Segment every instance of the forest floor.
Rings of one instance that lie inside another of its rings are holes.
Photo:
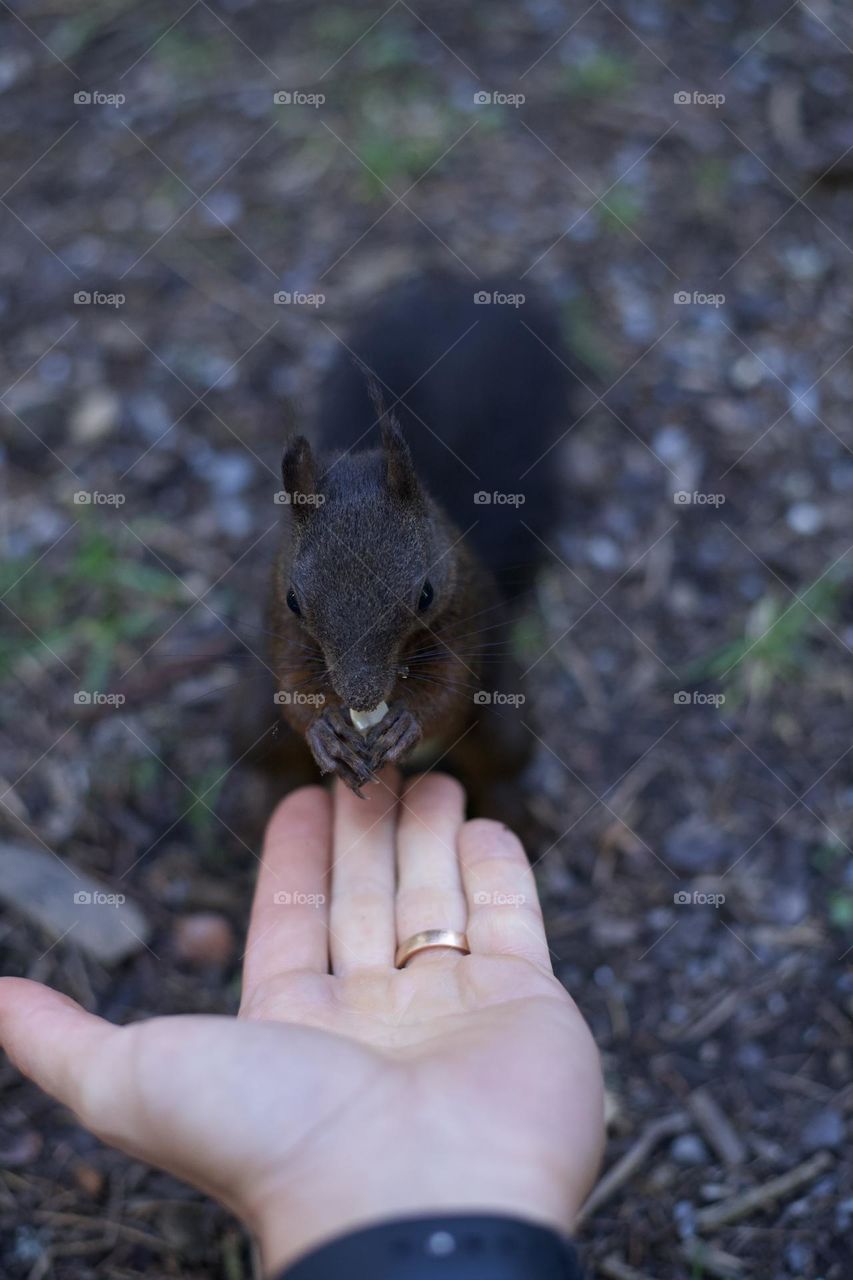
[[[470,280],[525,278],[558,309],[568,348],[590,377],[560,450],[565,512],[517,631],[517,652],[529,671],[525,719],[538,742],[524,786],[540,833],[532,852],[557,973],[577,999],[601,1045],[611,1106],[604,1181],[580,1230],[589,1274],[620,1280],[720,1277],[841,1280],[850,1274],[853,972],[850,513],[853,496],[853,19],[840,3],[527,3],[346,5],[200,0],[186,8],[131,0],[10,0],[0,61],[0,477],[2,482],[0,844],[50,852],[138,905],[147,940],[114,961],[83,946],[91,917],[70,913],[67,939],[35,922],[11,879],[0,890],[2,971],[43,979],[117,1022],[170,1012],[233,1012],[257,846],[222,815],[260,813],[262,784],[229,748],[232,687],[263,676],[259,605],[281,515],[273,501],[285,424],[308,416],[323,373],[369,298],[414,270],[436,264]],[[226,1213],[173,1179],[103,1147],[4,1063],[0,1068],[0,1271],[11,1280],[251,1276],[245,1233]],[[275,304],[275,292],[324,300]]]

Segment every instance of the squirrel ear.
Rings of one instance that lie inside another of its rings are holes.
[[[398,498],[410,501],[422,495],[409,448],[402,433],[399,421],[393,410],[386,407],[383,393],[375,377],[364,363],[356,358],[356,364],[365,379],[368,395],[380,426],[382,444],[386,457],[388,486]]]
[[[388,413],[381,421],[380,428],[382,443],[386,458],[388,484],[391,492],[401,499],[409,501],[421,497],[421,489],[418,481],[409,447],[396,420]]]
[[[288,496],[295,515],[303,515],[311,510],[311,504],[296,499],[296,495],[314,495],[316,491],[316,473],[314,459],[309,441],[303,436],[297,436],[286,446],[282,459],[282,479],[285,492]]]

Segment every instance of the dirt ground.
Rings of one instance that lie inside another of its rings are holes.
[[[538,741],[525,787],[538,834],[532,848],[557,971],[589,1019],[603,1054],[612,1110],[604,1174],[580,1233],[590,1275],[625,1280],[713,1277],[840,1278],[851,1275],[853,976],[850,509],[853,492],[853,17],[840,1],[675,4],[673,0],[381,5],[199,0],[187,6],[122,0],[13,0],[0,8],[0,388],[0,474],[2,478],[0,843],[51,851],[139,905],[150,932],[123,960],[107,961],[34,921],[10,883],[0,924],[1,971],[43,979],[117,1022],[175,1012],[235,1010],[245,921],[257,864],[250,829],[264,794],[252,769],[233,763],[228,726],[233,691],[259,678],[264,645],[257,612],[281,514],[272,502],[285,424],[307,416],[326,367],[365,301],[414,269],[435,264],[471,281],[522,277],[552,301],[588,390],[566,418],[564,513],[517,631],[517,652],[529,671],[524,720]],[[180,1183],[101,1146],[4,1063],[0,1067],[0,1271],[11,1280],[252,1276],[251,1248],[234,1220]]]

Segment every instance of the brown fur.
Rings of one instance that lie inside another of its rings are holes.
[[[502,611],[494,582],[441,509],[416,479],[407,447],[395,424],[384,424],[382,448],[317,461],[304,437],[294,441],[284,454],[283,476],[288,502],[285,532],[273,579],[269,626],[281,713],[290,726],[306,739],[322,772],[337,771],[355,790],[383,764],[399,759],[422,739],[445,751],[478,719],[477,691],[489,688],[482,645],[494,643]],[[367,710],[385,700],[390,708],[385,720],[363,737],[352,725],[347,709]],[[426,580],[432,585],[433,601],[423,612],[417,605]],[[302,616],[296,616],[286,602],[289,590],[296,591]]]

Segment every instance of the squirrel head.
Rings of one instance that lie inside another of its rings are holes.
[[[381,447],[317,461],[306,438],[296,437],[284,451],[282,473],[290,520],[289,550],[281,562],[280,596],[322,654],[331,685],[345,707],[367,712],[390,698],[405,666],[406,649],[421,644],[439,627],[442,611],[452,603],[456,578],[455,533],[444,515],[420,485],[408,446],[396,422],[385,412],[381,417]]]

